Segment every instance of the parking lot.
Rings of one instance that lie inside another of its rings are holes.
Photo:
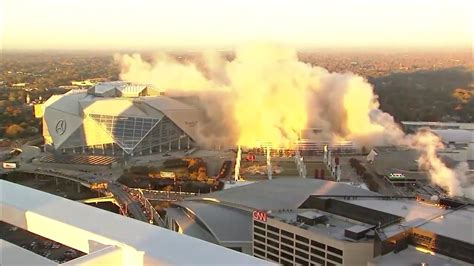
[[[85,255],[85,253],[74,249],[38,235],[32,233],[4,222],[0,220],[0,234],[2,239],[6,241],[31,251],[41,256],[45,257],[58,263],[63,263],[68,261],[79,257]]]

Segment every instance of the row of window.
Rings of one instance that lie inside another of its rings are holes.
[[[332,262],[339,264],[343,264],[343,251],[337,248],[323,244],[317,241],[311,240],[303,236],[286,231],[267,224],[256,221],[254,221],[254,247],[267,251],[267,257],[265,257],[265,253],[257,249],[256,255],[260,251],[260,255],[270,260],[284,264],[289,263],[290,265],[294,262],[304,265],[308,265],[308,261],[324,265],[334,265]],[[280,255],[280,261],[277,260]]]
[[[268,247],[265,255],[263,246],[255,245],[254,250],[254,256],[264,259],[270,260],[283,265],[294,265],[293,261],[301,265],[312,265],[316,264],[321,265],[331,265],[342,264],[342,259],[328,254],[328,259],[334,262],[326,261],[325,259],[315,256],[309,256],[309,254],[300,253],[296,252],[295,256],[288,253],[282,251],[278,252],[278,250]]]
[[[275,240],[280,241],[291,246],[295,245],[299,248],[303,250],[309,251],[309,246],[298,242],[294,242],[294,241],[287,238],[286,237],[294,238],[299,241],[307,244],[311,243],[312,246],[319,248],[326,251],[326,245],[317,241],[311,240],[311,242],[308,238],[282,230],[281,231],[281,238],[280,236],[270,232],[271,231],[277,233],[280,231],[279,229],[270,225],[266,225],[268,230],[266,235],[265,231],[261,229],[265,227],[265,224],[255,221],[253,224],[258,223],[260,228],[254,227],[254,231],[263,236],[267,235],[267,237]],[[327,251],[331,252],[338,255],[343,256],[343,251],[337,248],[327,245]]]
[[[308,260],[310,259],[315,262],[320,263],[326,258],[326,259],[342,264],[342,258],[325,252],[318,249],[313,248],[309,249],[309,247],[296,243],[298,248],[302,246],[305,251],[302,251],[298,249],[295,249],[284,244],[283,243],[279,245],[279,243],[270,239],[266,238],[266,245],[264,244],[265,242],[261,236],[255,235],[254,247],[256,247],[267,251],[267,253],[271,253],[277,256],[279,255],[286,259],[293,260],[293,255],[296,255],[300,257]],[[264,243],[257,242],[259,241]]]

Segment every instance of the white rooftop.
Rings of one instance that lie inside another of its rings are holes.
[[[0,219],[6,222],[72,247],[89,254],[78,259],[83,260],[92,255],[94,243],[111,247],[116,247],[124,254],[119,257],[123,265],[141,265],[145,264],[176,265],[196,264],[209,265],[269,265],[268,262],[188,236],[182,235],[172,231],[73,201],[6,181],[0,179],[1,199]]]

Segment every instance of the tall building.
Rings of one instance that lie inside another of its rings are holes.
[[[44,148],[65,153],[81,153],[131,156],[135,155],[156,153],[174,150],[187,149],[195,145],[195,136],[198,120],[196,110],[192,107],[174,99],[161,95],[160,92],[147,85],[138,85],[119,81],[113,82],[100,83],[87,90],[74,90],[62,95],[54,95],[44,103],[43,132],[46,144]]]

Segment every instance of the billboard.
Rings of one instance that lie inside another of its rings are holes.
[[[44,114],[44,109],[43,104],[35,104],[34,107],[34,112],[35,118],[42,118]]]
[[[15,169],[17,168],[17,164],[13,162],[3,162],[3,165],[2,165],[4,169]]]
[[[160,177],[163,178],[176,178],[176,176],[175,172],[160,171]]]

